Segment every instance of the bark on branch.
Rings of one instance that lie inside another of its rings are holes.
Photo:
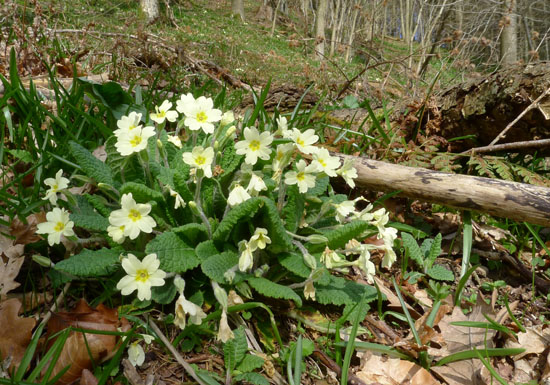
[[[550,227],[550,189],[531,185],[479,177],[461,175],[432,171],[427,169],[402,166],[368,159],[363,157],[354,157],[346,155],[340,155],[341,159],[350,158],[354,160],[358,175],[356,182],[357,186],[378,191],[389,191],[402,190],[400,195],[419,200],[445,205],[464,210],[472,210],[486,213],[499,217],[504,217],[519,221]]]

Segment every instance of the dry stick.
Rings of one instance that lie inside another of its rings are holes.
[[[40,324],[46,324],[49,320],[51,317],[53,313],[60,305],[63,300],[64,300],[65,294],[71,286],[71,282],[67,282],[69,283],[66,283],[61,292],[58,296],[46,315],[45,315]]]
[[[189,363],[184,360],[183,358],[166,337],[155,323],[153,320],[149,319],[149,325],[161,340],[163,343],[176,359],[193,379],[201,385],[208,385],[204,381],[200,379],[194,370]]]
[[[550,93],[550,87],[549,87],[534,101],[513,121],[507,125],[505,129],[488,145],[491,146],[497,143],[500,139],[504,138],[506,134],[526,113],[535,108],[538,107],[538,103],[547,95]]]
[[[550,139],[539,139],[541,140],[524,141],[509,143],[495,145],[491,145],[473,148],[472,148],[461,153],[463,154],[472,153],[485,153],[501,151],[508,150],[515,150],[537,148],[541,148],[550,147]]]
[[[341,376],[342,370],[340,366],[330,358],[327,354],[320,350],[316,348],[313,353],[316,357],[320,359],[320,361],[339,376]],[[348,377],[348,382],[347,380],[348,385],[368,385],[358,377],[351,373],[350,373]],[[374,383],[370,385],[378,384],[379,383]]]

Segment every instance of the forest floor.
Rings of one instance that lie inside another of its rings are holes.
[[[117,204],[93,170],[103,167],[81,154],[90,153],[117,172],[107,142],[128,104],[140,105],[144,114],[168,99],[185,94],[212,96],[217,107],[235,111],[238,119],[277,129],[276,117],[283,116],[302,130],[312,128],[320,137],[320,145],[334,151],[396,163],[434,168],[435,159],[447,158],[453,172],[502,178],[499,168],[516,162],[548,183],[545,159],[541,155],[477,157],[475,163],[448,153],[444,144],[420,132],[414,142],[405,128],[390,123],[390,115],[399,98],[411,99],[411,109],[421,108],[417,98],[459,82],[463,75],[445,66],[445,57],[433,61],[425,81],[392,70],[390,65],[374,66],[350,83],[365,67],[365,56],[356,52],[349,64],[339,56],[321,62],[313,58],[312,40],[303,30],[304,20],[282,15],[271,35],[271,21],[261,18],[255,1],[246,2],[246,23],[230,15],[227,1],[175,2],[169,10],[163,6],[161,20],[147,27],[134,1],[78,0],[70,2],[6,2],[13,6],[1,21],[0,55],[2,128],[0,203],[0,326],[0,383],[56,383],[55,374],[69,364],[72,381],[82,376],[81,384],[129,383],[133,385],[194,383],[189,373],[198,374],[202,383],[311,384],[488,384],[492,383],[539,384],[550,382],[550,329],[548,325],[550,232],[545,228],[366,190],[351,190],[340,182],[325,190],[328,197],[363,197],[390,215],[382,226],[400,231],[394,245],[398,260],[391,268],[378,268],[386,255],[377,249],[370,254],[377,267],[373,283],[358,265],[334,270],[339,280],[323,293],[319,286],[317,303],[301,291],[311,276],[304,261],[276,273],[277,283],[289,278],[290,294],[275,295],[254,285],[263,274],[261,265],[249,281],[231,291],[229,308],[202,280],[223,283],[225,276],[202,267],[186,274],[188,299],[209,313],[204,324],[178,328],[174,322],[175,290],[155,304],[126,300],[119,295],[110,265],[118,265],[120,247],[103,233],[93,237]],[[77,234],[81,239],[48,246],[45,236],[36,235],[37,225],[46,221],[45,176],[53,177],[62,166],[77,183],[66,197],[67,208],[75,200],[82,208]],[[406,61],[407,46],[387,37],[369,63]],[[214,339],[219,320],[227,310],[235,338],[222,344]],[[200,223],[177,234],[188,243],[207,234]],[[161,206],[172,192],[143,191],[135,187],[134,196],[149,196]],[[375,225],[360,244],[382,246]],[[75,71],[91,79],[68,91]],[[326,197],[310,197],[301,209],[312,209]],[[249,88],[255,88],[264,108],[255,107]],[[345,110],[346,118],[332,118],[323,112]],[[243,83],[244,87],[219,86],[227,79]],[[156,188],[178,178],[160,176]],[[237,242],[219,253],[241,251]],[[107,261],[99,267],[87,261],[92,257]],[[68,264],[83,247],[76,267]],[[365,295],[354,284],[374,289]],[[281,93],[263,94],[266,85]],[[348,113],[362,108],[361,119]],[[89,329],[103,330],[103,334],[83,333]],[[278,94],[291,101],[279,105]],[[72,333],[60,331],[69,324]],[[355,346],[345,342],[357,338]],[[233,224],[236,234],[242,226]]]

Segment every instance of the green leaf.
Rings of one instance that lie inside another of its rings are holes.
[[[270,199],[266,197],[260,197],[264,203],[264,205],[261,210],[264,215],[261,216],[261,220],[263,224],[267,229],[272,242],[268,247],[268,250],[276,254],[279,253],[289,251],[293,249],[292,241],[291,237],[287,233],[274,202]]]
[[[286,203],[282,211],[282,214],[285,219],[285,226],[287,230],[294,233],[297,229],[301,219],[304,211],[305,201],[304,196],[300,194],[297,186],[293,185],[287,187],[287,194],[288,198]]]
[[[237,329],[233,331],[235,337],[227,341],[224,345],[224,360],[226,369],[233,371],[237,366],[244,358],[248,350],[247,340],[244,331],[244,327],[241,326]]]
[[[425,267],[426,269],[430,269],[434,263],[436,259],[441,253],[442,234],[440,232],[434,239],[432,244],[431,245],[429,253],[425,262]]]
[[[208,240],[208,233],[206,228],[204,224],[194,223],[188,223],[188,224],[174,228],[171,230],[179,236],[188,244],[194,247],[199,243]]]
[[[290,288],[273,282],[265,278],[261,277],[252,277],[247,280],[251,287],[261,294],[268,297],[275,298],[293,300],[298,307],[302,307],[302,300],[300,296]]]
[[[242,372],[251,372],[262,367],[264,363],[264,359],[258,356],[250,354],[247,354],[240,363],[237,367],[236,369]]]
[[[181,273],[194,268],[200,264],[199,259],[196,257],[194,249],[189,246],[173,232],[165,232],[148,243],[146,247],[147,254],[156,253],[160,261],[160,268],[165,271],[170,272]]]
[[[307,195],[318,196],[325,193],[329,184],[330,180],[328,176],[323,176],[325,177],[316,178],[316,182],[315,186],[307,191]]]
[[[440,265],[435,265],[426,271],[427,275],[436,280],[449,281],[454,281],[454,276],[453,272]]]
[[[111,211],[106,205],[107,201],[102,196],[96,195],[85,194],[84,196],[88,203],[99,212],[102,216],[107,217],[109,216]]]
[[[419,267],[424,268],[424,260],[422,251],[415,239],[409,233],[403,232],[401,233],[403,245],[408,252],[410,257],[416,262]]]
[[[311,269],[305,264],[304,259],[302,255],[297,253],[284,253],[280,255],[279,254],[278,258],[282,266],[291,272],[302,278],[308,278],[311,273]]]
[[[233,252],[228,251],[213,255],[205,260],[201,265],[201,268],[204,274],[209,278],[219,283],[227,283],[224,274],[230,269],[237,265],[239,260],[239,256]]]
[[[171,303],[177,295],[177,287],[173,284],[173,280],[169,280],[169,282],[166,282],[165,285],[161,286],[152,287],[152,300],[157,303],[166,305]]]
[[[237,168],[240,164],[243,158],[243,156],[235,154],[236,152],[233,141],[230,141],[224,148],[220,164],[221,169],[222,168],[223,172],[220,176],[224,179],[229,176],[233,175],[233,173]]]
[[[268,385],[270,384],[268,380],[261,374],[259,373],[254,372],[250,373],[243,373],[235,376],[234,379],[237,383],[246,382],[256,385]]]
[[[74,223],[76,227],[80,227],[84,228],[88,230],[102,231],[106,231],[109,224],[108,219],[104,217],[97,213],[87,214],[75,213],[71,213],[70,218]]]
[[[345,247],[345,245],[350,239],[359,237],[358,236],[362,233],[369,227],[369,223],[365,221],[359,220],[355,220],[350,222],[343,225],[339,226],[334,229],[327,231],[322,231],[322,235],[326,236],[328,240],[328,247],[332,250]],[[311,247],[312,251],[317,251],[322,250],[326,247],[323,245],[314,245]]]
[[[164,197],[163,194],[150,188],[143,184],[139,183],[132,182],[128,182],[120,187],[120,193],[123,194],[131,193],[136,202],[141,203],[145,203],[151,201],[155,201],[160,203],[164,201]]]
[[[254,197],[232,208],[223,219],[218,226],[213,235],[213,240],[225,241],[227,240],[231,231],[238,222],[244,219],[249,219],[253,217],[259,209],[263,203],[262,199],[258,197]]]
[[[212,240],[208,240],[198,244],[195,249],[196,254],[200,261],[202,262],[204,261],[211,256],[219,254],[219,252],[214,243]]]
[[[103,248],[99,250],[91,250],[85,249],[80,253],[59,262],[55,264],[55,270],[62,271],[78,277],[95,277],[109,275],[116,271],[118,269],[119,255],[118,251]]]
[[[69,148],[72,155],[76,160],[76,162],[88,176],[92,178],[97,182],[107,184],[111,186],[116,186],[110,169],[105,163],[93,156],[93,154],[79,144],[73,141],[69,141]]]
[[[368,291],[364,302],[369,303],[377,298],[377,290],[373,287],[368,285],[364,285],[338,277],[330,276],[329,284],[323,285],[315,283],[316,293],[316,301],[325,305],[329,304],[338,305],[354,304],[360,302],[364,291]]]

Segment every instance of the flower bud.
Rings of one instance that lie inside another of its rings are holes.
[[[52,261],[47,257],[41,255],[35,254],[37,255],[33,255],[32,258],[35,262],[44,267],[52,267]]]
[[[198,208],[196,202],[192,201],[189,201],[188,204],[188,206],[191,210],[194,215],[200,216],[200,213]]]
[[[313,244],[324,244],[328,243],[328,238],[319,234],[313,234],[307,237],[309,242]]]
[[[212,286],[214,290],[214,294],[217,300],[220,304],[224,310],[227,309],[228,305],[228,296],[225,290],[217,283],[213,281],[212,282]]]
[[[308,253],[307,253],[302,257],[304,257],[304,261],[306,265],[312,269],[316,269],[317,267],[317,261],[314,256]]]
[[[236,131],[236,126],[232,125],[234,126],[229,127],[226,132],[225,136],[227,137],[225,138],[231,137]]]
[[[229,124],[235,121],[235,117],[233,111],[226,111],[222,116],[220,123],[221,126],[224,126]]]

